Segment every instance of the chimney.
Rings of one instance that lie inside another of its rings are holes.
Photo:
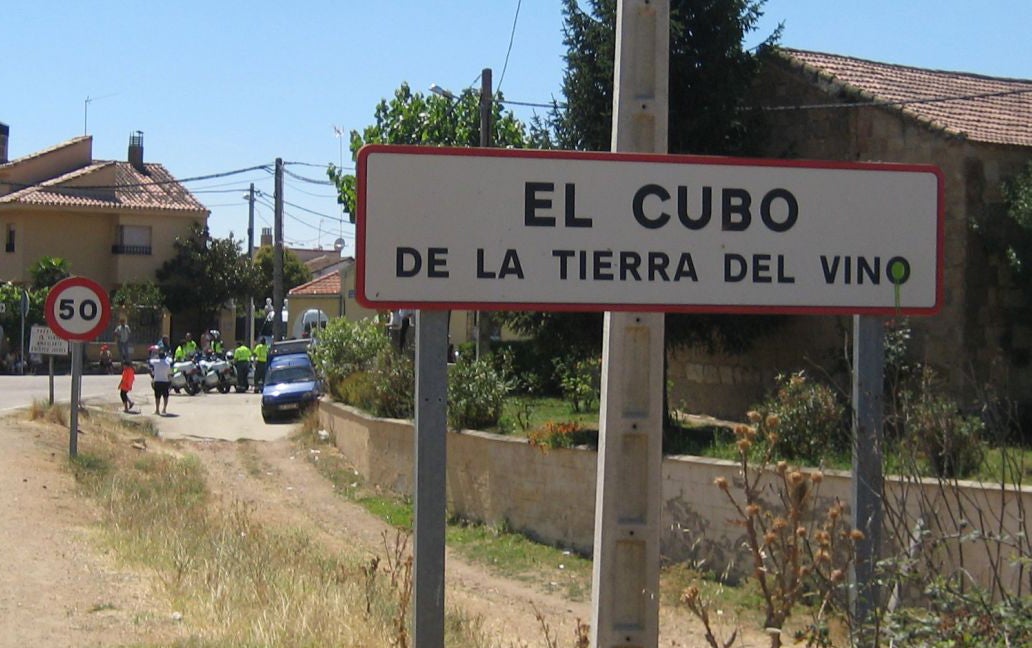
[[[143,131],[135,131],[130,137],[128,149],[128,162],[138,171],[142,173],[146,173],[143,160]]]
[[[9,161],[8,157],[9,127],[7,124],[0,122],[0,164],[4,164]]]
[[[260,241],[260,246],[272,246],[273,244],[272,227],[263,227],[261,232]]]

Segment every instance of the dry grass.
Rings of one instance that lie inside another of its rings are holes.
[[[86,435],[81,438],[79,456],[70,464],[84,492],[98,502],[105,513],[104,540],[122,561],[137,568],[154,571],[172,610],[181,613],[189,645],[308,646],[407,646],[409,641],[410,585],[406,537],[384,542],[384,556],[371,563],[367,553],[334,554],[299,531],[269,527],[258,522],[250,507],[238,501],[219,501],[208,492],[204,469],[196,458],[168,452],[148,431],[129,427],[117,416],[92,413]],[[478,622],[457,612],[448,617],[448,646],[485,646]],[[50,419],[34,407],[31,417]]]

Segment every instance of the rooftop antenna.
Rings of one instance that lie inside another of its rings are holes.
[[[110,94],[97,97],[87,96],[84,101],[84,137],[88,132],[87,126],[88,122],[88,107],[91,102],[115,96],[115,94]]]

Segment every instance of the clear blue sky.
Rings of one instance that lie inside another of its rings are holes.
[[[38,0],[8,3],[3,12],[3,62],[0,66],[0,120],[11,127],[10,156],[14,159],[83,133],[86,98],[90,98],[86,131],[94,137],[94,157],[124,160],[130,132],[144,131],[146,160],[165,164],[179,179],[205,176],[273,162],[275,158],[315,165],[340,162],[341,147],[332,127],[348,132],[370,124],[375,104],[405,81],[423,93],[432,82],[456,91],[477,84],[481,68],[492,67],[495,83],[511,101],[546,102],[559,95],[563,68],[562,21],[558,0],[525,0],[520,7],[507,67],[503,71],[519,0],[436,0],[250,2],[85,2]],[[915,66],[1032,79],[1032,52],[1027,35],[1032,21],[1032,0],[835,0],[768,0],[759,33],[746,42],[751,46],[784,21],[783,45]],[[291,245],[329,248],[341,234],[353,254],[353,227],[343,222],[331,188],[287,176],[285,237]],[[274,182],[267,172],[257,171],[186,185],[213,211],[209,223],[215,235],[246,239],[247,206],[243,196],[250,181],[271,200]],[[288,170],[317,181],[326,179],[322,167],[295,165]],[[255,233],[272,223],[272,207],[258,204]],[[529,119],[534,109],[516,108],[517,117]],[[343,164],[352,165],[344,140]]]

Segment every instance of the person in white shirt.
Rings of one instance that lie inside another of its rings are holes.
[[[172,367],[169,361],[165,350],[161,349],[158,353],[158,357],[150,360],[149,366],[153,381],[153,389],[155,397],[155,414],[163,415],[167,413],[167,407],[171,382]]]

